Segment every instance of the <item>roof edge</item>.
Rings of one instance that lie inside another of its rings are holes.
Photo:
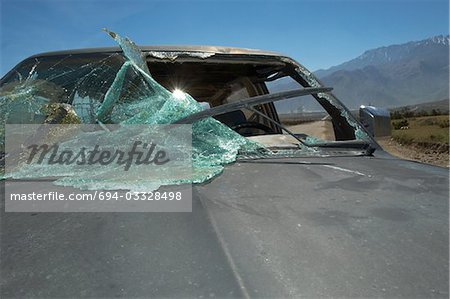
[[[200,53],[223,54],[228,54],[233,55],[237,54],[246,55],[280,56],[284,57],[285,55],[275,52],[256,49],[243,48],[219,46],[204,46],[200,45],[196,46],[190,45],[161,45],[159,46],[139,46],[142,52],[193,52]],[[73,49],[67,50],[46,52],[33,55],[28,58],[32,58],[59,55],[83,54],[98,53],[118,53],[123,51],[118,47],[101,47],[97,48],[91,48]]]

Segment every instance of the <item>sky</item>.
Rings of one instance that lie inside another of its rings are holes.
[[[1,21],[0,36],[0,75],[2,76],[19,62],[29,56],[43,52],[70,49],[94,47],[115,46],[114,42],[101,28],[107,28],[130,38],[140,45],[216,45],[264,49],[283,53],[295,59],[311,70],[331,67],[359,56],[368,49],[422,39],[449,32],[449,0],[424,0],[420,1],[400,0],[358,0],[236,1],[197,1],[109,0],[0,0]]]

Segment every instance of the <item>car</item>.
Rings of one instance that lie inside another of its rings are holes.
[[[187,113],[164,122],[175,124],[194,124],[206,119],[215,124],[210,134],[232,131],[230,142],[240,139],[262,145],[263,151],[256,152],[240,151],[221,164],[223,170],[196,180],[192,190],[192,213],[5,213],[3,197],[1,216],[1,297],[228,297],[448,297],[449,287],[449,177],[447,169],[397,158],[385,152],[345,105],[306,68],[291,58],[281,54],[259,50],[206,46],[138,46],[110,32],[122,47],[75,50],[39,54],[23,60],[0,80],[2,122],[9,124],[101,123],[142,122],[141,113],[153,108],[156,102],[135,105],[135,100],[150,93],[159,96],[159,90],[180,99],[194,99],[198,104],[186,108]],[[116,96],[113,107],[100,108],[114,92]],[[198,126],[194,134],[201,134],[206,127]],[[119,81],[121,71],[125,79]],[[112,88],[120,81],[120,88]],[[163,113],[160,105],[156,113]]]

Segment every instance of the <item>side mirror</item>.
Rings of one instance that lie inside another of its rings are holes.
[[[367,106],[361,105],[359,111],[359,117],[362,124],[374,138],[378,137],[389,136],[391,135],[391,120],[389,111],[387,109],[371,106]]]

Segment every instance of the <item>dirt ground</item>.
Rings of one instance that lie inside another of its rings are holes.
[[[425,148],[417,145],[402,145],[389,137],[376,139],[386,152],[403,159],[412,160],[434,165],[445,167],[450,167],[449,157],[449,153],[438,149]],[[334,135],[331,122],[329,121],[314,121],[316,122],[305,123],[305,124],[289,126],[288,128],[295,133],[300,132],[326,140],[334,140]]]
[[[449,152],[443,152],[438,149],[425,148],[417,145],[402,145],[397,142],[389,137],[386,137],[381,139],[376,139],[383,148],[385,150],[391,154],[400,158],[417,161],[429,164],[445,167],[450,167],[449,158]]]
[[[322,120],[296,125],[288,126],[288,129],[295,133],[303,133],[313,137],[319,138],[323,140],[335,140],[334,133],[331,121],[327,120]]]

